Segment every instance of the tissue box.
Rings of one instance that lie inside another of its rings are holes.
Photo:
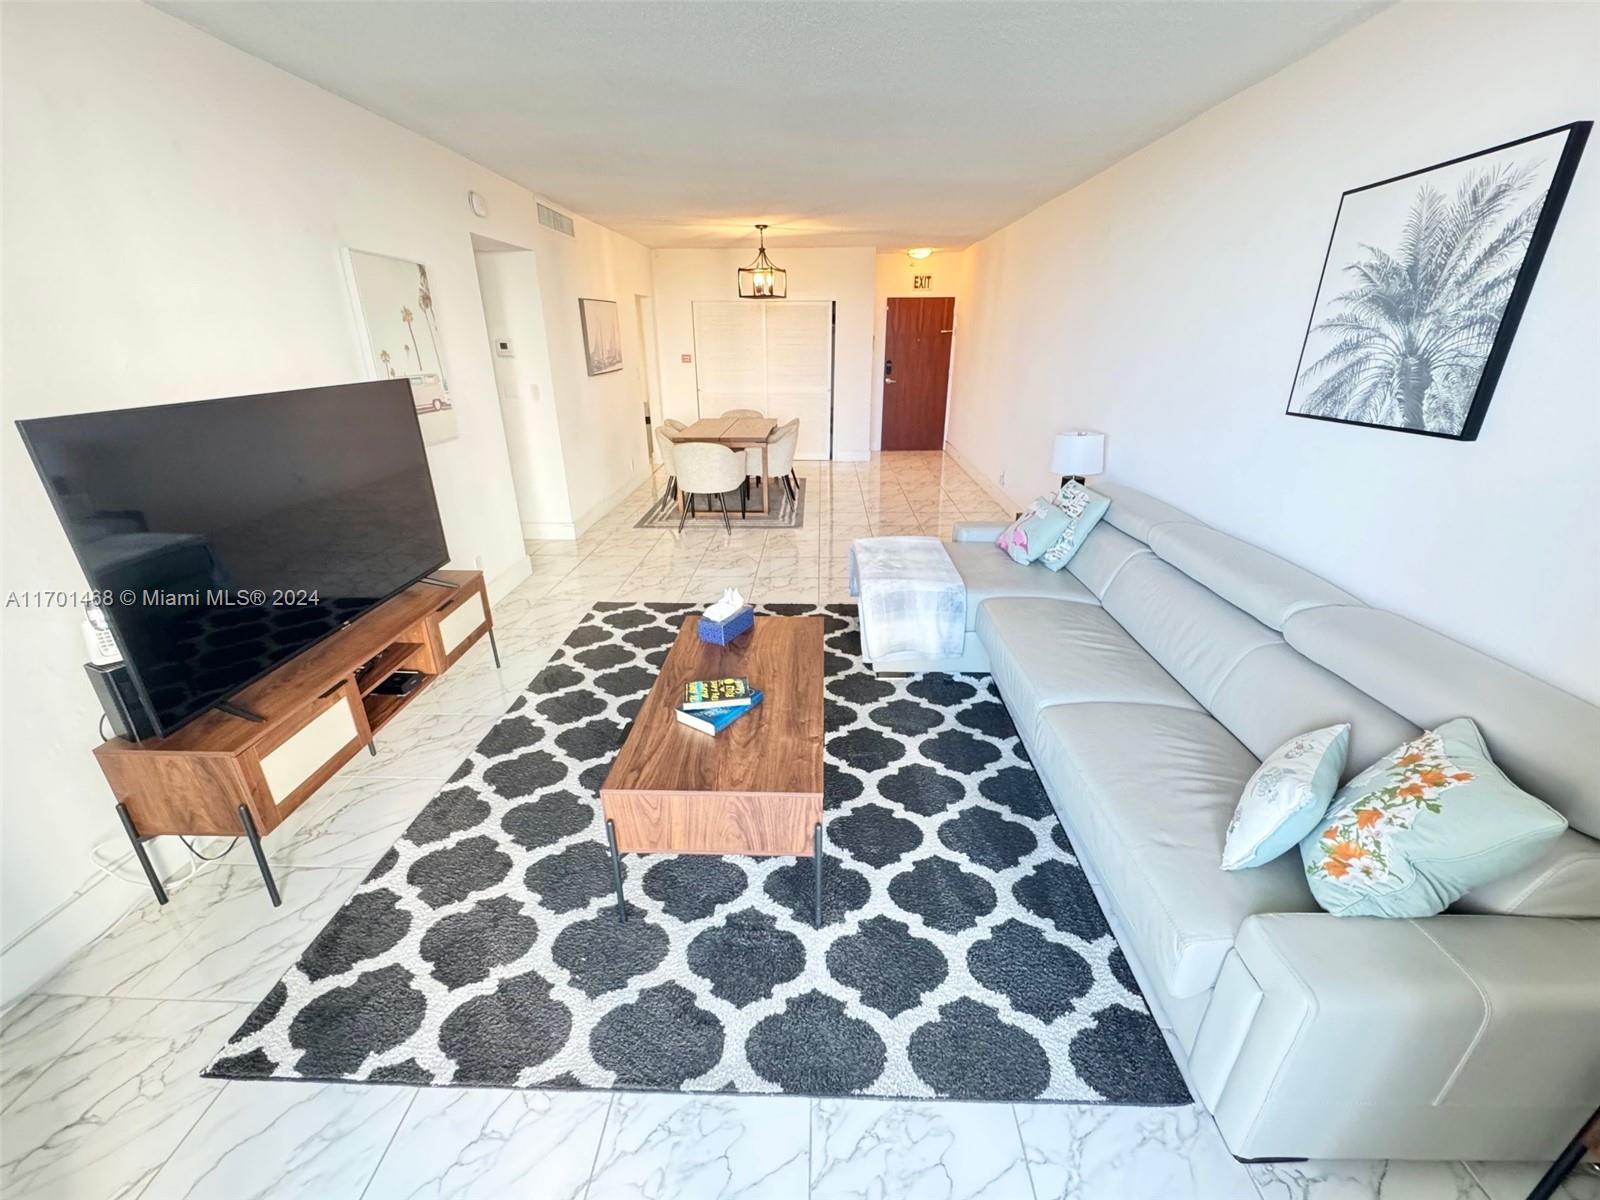
[[[703,617],[699,619],[697,628],[699,637],[702,641],[716,645],[726,645],[734,639],[751,630],[754,622],[754,611],[752,606],[746,605],[721,622]]]

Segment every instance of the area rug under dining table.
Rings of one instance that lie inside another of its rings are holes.
[[[813,928],[811,862],[786,858],[625,856],[626,923],[618,923],[598,788],[690,605],[613,602],[595,606],[207,1068],[210,1077],[505,1087],[747,1092],[1156,1105],[1187,1104],[1188,1092],[989,678],[935,674],[880,680],[861,663],[854,605],[775,605],[767,612],[823,614],[826,624],[824,926]]]

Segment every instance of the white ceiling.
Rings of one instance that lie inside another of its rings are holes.
[[[775,245],[966,246],[1329,40],[1385,6],[1344,0],[1056,0],[1042,3],[689,0],[536,3],[327,0],[319,2],[177,0],[157,6],[205,31],[455,150],[651,247],[747,245],[754,221],[767,221]]]

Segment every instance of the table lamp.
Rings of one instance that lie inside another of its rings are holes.
[[[1105,434],[1093,431],[1070,431],[1056,436],[1052,461],[1052,470],[1060,474],[1063,487],[1070,477],[1082,484],[1085,476],[1102,473],[1104,466],[1104,450]]]

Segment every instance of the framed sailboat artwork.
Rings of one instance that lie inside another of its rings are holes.
[[[580,298],[579,304],[588,375],[593,376],[621,370],[623,365],[621,349],[620,322],[617,302],[608,300]]]

